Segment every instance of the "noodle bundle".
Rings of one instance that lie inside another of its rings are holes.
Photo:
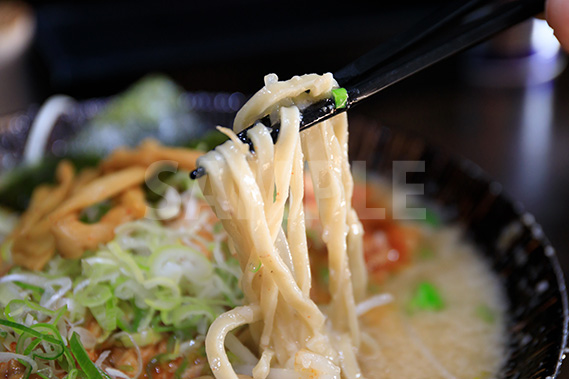
[[[208,175],[199,179],[204,195],[230,236],[230,246],[238,257],[243,273],[241,284],[245,297],[244,305],[230,310],[213,322],[206,337],[206,352],[212,371],[217,378],[237,378],[237,372],[259,378],[282,377],[357,378],[362,376],[355,356],[361,340],[355,305],[364,298],[367,285],[367,273],[363,257],[362,242],[363,229],[351,204],[353,185],[347,154],[347,116],[342,114],[323,122],[300,134],[300,108],[329,95],[336,83],[331,74],[319,75],[311,74],[280,82],[275,75],[267,75],[264,86],[241,110],[235,119],[234,132],[225,131],[232,139],[200,158],[198,164],[206,169]],[[305,161],[309,168],[317,201],[319,216],[323,229],[322,238],[327,247],[330,274],[329,287],[332,299],[326,310],[320,309],[310,298],[311,278],[303,204]],[[247,347],[232,337],[229,332],[247,324],[260,358],[249,367],[232,367],[224,347],[236,341],[241,351],[248,351]],[[249,152],[249,146],[237,139],[234,133],[266,115],[281,121],[278,140],[273,144],[269,128],[259,123],[247,133],[253,143],[254,153]]]
[[[488,378],[498,372],[506,355],[506,297],[497,278],[456,226],[441,224],[434,212],[430,221],[404,222],[379,216],[358,218],[357,212],[388,207],[398,189],[391,190],[379,181],[354,183],[348,161],[347,115],[341,114],[300,133],[301,111],[308,105],[330,96],[336,84],[331,74],[311,74],[280,82],[274,74],[265,77],[265,85],[238,113],[232,130],[220,128],[231,139],[204,155],[201,151],[163,146],[148,140],[135,149],[119,148],[97,166],[77,172],[67,159],[58,164],[54,184],[42,184],[34,190],[28,209],[20,216],[0,213],[0,372],[7,379],[46,378],[132,379],[155,378],[248,379],[351,379],[367,377],[396,378]],[[259,119],[281,124],[276,142],[271,128],[258,122],[248,132],[249,143],[244,143],[234,134]],[[189,179],[196,162],[208,172],[198,183]]]

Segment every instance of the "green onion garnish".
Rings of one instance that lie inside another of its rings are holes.
[[[418,255],[421,259],[426,260],[433,259],[435,256],[435,254],[433,250],[428,247],[421,247],[418,252]]]
[[[480,304],[482,305],[477,306],[475,311],[477,316],[482,320],[487,323],[490,324],[494,323],[496,316],[495,312],[488,306],[484,304]]]
[[[336,109],[338,109],[345,108],[347,104],[348,96],[347,90],[344,88],[334,88],[336,89],[332,89],[332,95],[334,99]]]
[[[322,266],[319,271],[319,275],[323,283],[328,284],[329,280],[329,268],[325,266]]]
[[[432,210],[428,208],[426,210],[424,222],[429,225],[435,228],[441,226],[442,222],[438,214]]]
[[[188,359],[185,357],[184,357],[180,365],[176,370],[174,374],[174,378],[176,379],[180,379],[182,376],[182,375],[188,366]]]
[[[274,185],[273,199],[273,203],[275,203],[277,198],[277,191],[276,182]]]
[[[421,282],[418,286],[409,304],[408,309],[412,312],[419,310],[428,310],[439,311],[443,309],[445,305],[441,295],[439,291],[432,283],[426,282]]]
[[[102,379],[103,377],[100,371],[90,359],[86,351],[80,341],[78,335],[75,331],[69,341],[69,345],[72,352],[79,365],[85,374],[88,379]]]
[[[33,285],[28,283],[17,281],[12,282],[24,290],[30,290],[37,293],[42,294],[44,293],[44,289],[38,286]]]
[[[262,263],[260,260],[257,266],[252,266],[251,264],[251,272],[255,273],[259,271],[262,265]]]
[[[41,333],[31,328],[21,324],[8,320],[0,319],[0,325],[6,326],[11,328],[17,331],[28,334],[32,337],[37,337],[35,338],[41,339],[52,344],[59,345],[63,346],[63,342],[54,338],[49,335]]]

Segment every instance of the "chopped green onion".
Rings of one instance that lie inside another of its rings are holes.
[[[126,372],[130,372],[134,371],[134,368],[132,366],[128,365],[121,365],[117,368],[121,371]]]
[[[377,294],[381,292],[382,291],[382,287],[378,284],[373,282],[370,282],[368,286],[368,291],[372,294]]]
[[[76,379],[79,373],[80,373],[78,369],[74,368],[70,370],[69,369],[68,374],[64,379]]]
[[[329,280],[329,268],[325,266],[322,266],[319,271],[319,275],[323,283],[328,284]]]
[[[214,234],[218,234],[222,232],[224,229],[222,223],[219,221],[214,224],[213,229]]]
[[[150,329],[137,333],[131,334],[132,339],[126,335],[122,335],[119,339],[124,346],[130,348],[134,346],[133,341],[140,347],[146,346],[160,342],[163,336],[158,332],[151,329]]]
[[[188,366],[188,359],[185,357],[184,357],[181,363],[174,373],[174,378],[177,379],[183,378],[182,377],[182,375],[185,371]]]
[[[0,319],[0,324],[11,328],[16,331],[21,332],[16,345],[16,353],[31,357],[32,359],[39,358],[47,360],[54,360],[60,357],[64,352],[65,347],[60,335],[56,328],[50,324],[41,323],[35,324],[31,327],[7,320]],[[54,333],[57,339],[47,333],[43,333],[37,330],[43,328]],[[48,343],[42,345],[43,349],[37,349],[35,348],[43,342]],[[25,346],[27,339],[36,337],[26,346]]]
[[[438,214],[432,210],[428,208],[426,208],[425,218],[424,222],[429,225],[435,228],[436,228],[441,226],[442,222]]]
[[[475,311],[477,316],[482,320],[487,323],[490,324],[494,323],[496,319],[496,315],[494,311],[490,307],[485,304],[480,304],[482,305],[477,306]]]
[[[96,306],[89,308],[92,314],[102,328],[104,330],[108,332],[113,331],[117,326],[118,311],[115,298],[109,298],[106,303]]]
[[[318,233],[315,229],[306,229],[306,233],[309,244],[310,242],[309,247],[310,245],[314,246],[314,248],[318,249],[323,246],[323,242]]]
[[[7,240],[9,241],[4,241],[0,246],[0,260],[6,262],[10,260],[11,252],[12,240]]]
[[[491,377],[492,376],[490,372],[486,371],[482,371],[479,375],[474,378],[475,379],[487,379]]]
[[[419,258],[425,260],[429,260],[434,258],[435,257],[435,253],[434,252],[431,248],[427,247],[424,246],[419,249],[418,254]]]
[[[432,283],[427,282],[423,282],[418,285],[414,294],[410,302],[408,307],[411,312],[419,310],[428,310],[439,311],[443,309],[445,305],[441,295],[439,291]]]
[[[233,353],[231,351],[227,351],[226,353],[229,360],[232,365],[233,365],[239,361],[238,357]]]
[[[134,315],[132,324],[132,328],[134,332],[138,331],[142,321],[146,319],[146,318],[150,318],[151,320],[152,314],[151,316],[152,311],[144,310],[134,305]]]
[[[206,354],[205,345],[201,345],[197,350],[198,355],[202,357],[206,357]]]
[[[42,359],[49,360],[53,360],[59,358],[64,352],[64,344],[60,334],[57,328],[53,324],[41,323],[36,323],[30,327],[34,330],[43,329],[47,332],[43,335],[48,335],[47,333],[51,332],[53,336],[57,338],[60,344],[56,344],[54,349],[50,353],[44,344],[43,349],[45,351],[40,351],[40,353],[34,352],[31,351],[39,344],[43,341],[40,339],[36,339],[28,346],[24,352],[25,355],[29,355],[32,353],[32,357],[38,357]],[[23,334],[21,338],[25,338]]]
[[[28,300],[14,299],[9,302],[6,306],[4,310],[4,315],[6,319],[13,322],[17,322],[15,318],[17,316],[21,316],[24,312],[24,308],[27,307],[33,310],[39,311],[48,315],[52,316],[56,313],[48,309],[40,306],[35,303],[29,302]]]
[[[109,286],[102,284],[95,284],[97,285],[88,286],[81,291],[79,291],[75,297],[78,302],[82,305],[86,307],[94,307],[99,306],[104,304],[113,297],[113,295]]]
[[[167,278],[161,277],[156,277],[145,281],[145,287],[152,290],[153,298],[148,298],[144,300],[147,305],[155,309],[160,310],[169,311],[179,306],[181,301],[181,291],[179,286],[173,281]]]
[[[23,379],[29,379],[30,376],[33,370],[32,366],[27,362],[22,359],[17,359],[18,362],[23,365],[26,369],[24,374]]]
[[[102,375],[100,371],[90,359],[89,356],[80,341],[78,335],[75,331],[69,341],[69,345],[72,352],[79,365],[85,374],[88,379],[102,379]]]
[[[274,185],[273,199],[273,203],[275,203],[277,198],[277,191],[276,182]]]
[[[345,108],[347,104],[348,96],[347,90],[344,88],[334,88],[336,89],[332,89],[332,95],[334,99],[336,109],[338,109]]]
[[[196,326],[198,321],[205,317],[212,321],[217,317],[217,314],[212,307],[207,304],[203,302],[196,302],[196,303],[184,305],[172,311],[172,322],[174,326],[179,328],[186,327]]]
[[[28,334],[33,337],[35,337],[44,340],[49,343],[59,345],[63,345],[63,342],[56,339],[48,335],[39,332],[33,329],[22,324],[17,323],[9,320],[0,319],[0,325],[6,326],[11,328],[17,331]]]
[[[24,290],[31,290],[31,291],[39,293],[40,295],[44,293],[45,290],[42,288],[38,286],[33,285],[28,283],[17,281],[12,282]]]
[[[260,269],[262,265],[262,263],[260,260],[256,266],[253,266],[251,263],[250,271],[254,273],[257,273]]]

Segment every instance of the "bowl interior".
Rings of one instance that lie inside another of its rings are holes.
[[[497,273],[507,292],[509,317],[507,322],[509,350],[507,360],[500,373],[499,378],[552,378],[558,375],[567,340],[567,295],[562,271],[553,248],[532,216],[524,211],[504,194],[500,185],[492,180],[477,166],[466,160],[449,156],[441,150],[427,144],[418,137],[388,129],[368,120],[357,119],[350,122],[350,151],[352,161],[366,161],[368,170],[390,179],[394,161],[425,161],[425,172],[408,173],[407,182],[423,183],[426,197],[442,207],[452,220],[463,225],[472,239],[491,262],[493,270]]]
[[[487,256],[506,289],[509,305],[508,335],[509,353],[506,363],[499,374],[500,378],[552,378],[558,375],[567,340],[567,323],[568,319],[567,296],[563,274],[552,247],[533,218],[504,194],[499,184],[493,181],[478,167],[469,161],[448,155],[443,151],[426,143],[422,138],[383,127],[370,120],[359,118],[350,118],[350,158],[354,161],[365,161],[368,170],[387,178],[392,177],[393,161],[425,161],[425,171],[412,173],[407,176],[408,182],[423,183],[426,198],[440,206],[451,216],[451,220],[462,224],[483,253]],[[64,138],[83,125],[85,121],[100,109],[96,99],[77,104],[71,116],[59,120],[52,134],[59,134]],[[234,113],[208,111],[196,114],[203,124],[213,125],[220,124],[227,125]],[[10,120],[11,124],[19,120],[29,125],[36,114],[34,110]],[[10,147],[16,155],[21,153],[24,141],[13,141]],[[10,137],[4,129],[0,134]],[[22,136],[20,129],[14,136]]]

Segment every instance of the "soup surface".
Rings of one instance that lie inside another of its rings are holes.
[[[459,229],[444,227],[436,231],[422,228],[425,240],[431,247],[427,256],[419,257],[413,265],[389,277],[381,288],[381,292],[393,294],[393,303],[369,311],[363,317],[364,330],[377,345],[361,357],[362,368],[368,378],[490,378],[498,371],[503,360],[505,348],[504,317],[504,300],[501,287],[497,279],[471,245],[461,240]],[[429,296],[429,289],[434,289],[441,299],[426,300]]]
[[[365,342],[359,357],[364,375],[369,378],[464,378],[479,379],[495,377],[504,361],[506,349],[505,315],[507,302],[501,283],[476,247],[467,240],[460,226],[442,224],[436,213],[427,209],[426,220],[412,221],[398,221],[393,219],[391,190],[386,184],[373,181],[372,185],[357,184],[354,193],[354,205],[360,216],[365,230],[364,247],[370,278],[370,293],[390,295],[392,301],[363,313],[361,319]],[[324,304],[327,296],[320,282],[325,281],[314,258],[319,256],[317,246],[312,246],[315,279],[313,297]],[[374,217],[373,210],[386,209],[386,217]]]
[[[204,353],[204,336],[210,323],[224,311],[242,304],[242,297],[237,285],[239,269],[227,246],[226,235],[195,185],[187,182],[188,172],[182,171],[168,179],[158,203],[147,195],[139,200],[152,215],[162,215],[161,221],[145,218],[122,221],[109,236],[109,241],[98,241],[93,246],[78,248],[80,255],[63,258],[57,254],[46,258],[44,267],[34,267],[36,260],[13,261],[12,250],[19,231],[23,246],[30,246],[29,239],[17,226],[4,242],[0,283],[1,327],[4,334],[0,337],[6,361],[0,363],[0,375],[22,379],[28,370],[27,361],[16,361],[29,354],[42,371],[56,374],[80,369],[70,357],[81,351],[66,351],[64,342],[76,334],[97,368],[115,377],[190,378],[212,374]],[[353,201],[366,233],[363,242],[369,276],[369,295],[380,303],[356,305],[362,326],[363,342],[357,358],[366,378],[492,378],[499,369],[505,355],[504,295],[499,282],[475,248],[464,239],[459,228],[442,224],[430,210],[425,221],[402,221],[394,219],[389,188],[376,183],[366,184],[356,183]],[[308,180],[305,201],[307,232],[313,281],[311,296],[325,313],[331,298],[328,290],[327,253],[312,191]],[[100,202],[74,215],[81,223],[73,221],[78,230],[91,233],[110,221],[111,209],[122,209],[126,200],[115,198],[110,202]],[[35,324],[51,326],[34,337],[51,341],[65,353],[54,360],[44,359],[32,350],[17,345]],[[38,216],[40,204],[32,205],[20,220],[13,214],[1,215],[4,222],[29,222],[30,215]],[[181,202],[172,209],[160,205],[175,192],[181,195]],[[235,333],[257,354],[245,328]],[[374,209],[385,209],[385,218],[375,213]],[[238,357],[233,357],[233,364],[244,366]],[[259,266],[245,268],[252,271],[259,270]],[[149,145],[140,149],[158,149]],[[138,184],[133,188],[143,191]]]

